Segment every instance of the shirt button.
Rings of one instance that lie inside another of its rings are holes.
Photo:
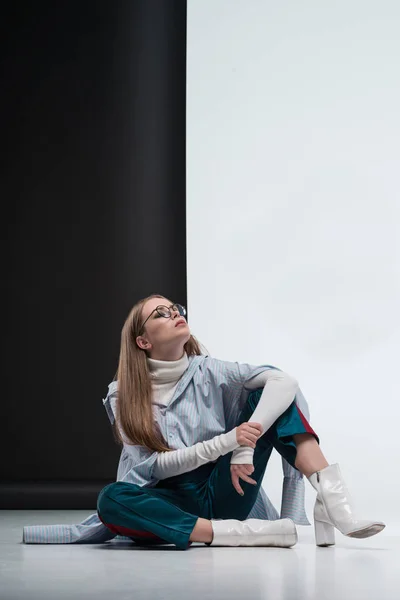
[[[172,438],[173,436],[172,432],[171,434],[170,432],[169,437]]]

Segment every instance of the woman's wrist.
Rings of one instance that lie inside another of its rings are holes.
[[[253,464],[254,449],[250,447],[246,446],[240,446],[234,450],[231,459],[230,464]]]

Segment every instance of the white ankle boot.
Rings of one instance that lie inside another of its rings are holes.
[[[335,545],[335,527],[344,535],[357,538],[365,538],[377,534],[385,528],[385,524],[377,521],[360,520],[355,516],[351,498],[342,477],[338,464],[333,464],[311,475],[308,479],[317,492],[317,496],[314,511],[314,520],[316,543],[319,546]]]
[[[232,519],[220,520],[211,520],[213,532],[213,539],[209,546],[259,546],[290,547],[296,544],[298,538],[295,523],[290,519],[286,518],[280,520],[272,521],[257,519],[249,519],[242,521]]]

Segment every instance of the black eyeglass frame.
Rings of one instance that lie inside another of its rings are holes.
[[[180,316],[186,316],[187,312],[185,307],[184,306],[180,304],[175,303],[168,307],[164,305],[158,305],[150,314],[142,325],[139,331],[140,336],[146,323],[150,318],[155,311],[162,317],[167,318],[171,318],[172,314],[171,312],[171,308],[176,307],[176,309],[179,312]],[[164,308],[168,310],[169,311],[169,315],[167,316],[159,312],[158,308]]]

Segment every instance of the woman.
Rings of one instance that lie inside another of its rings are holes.
[[[268,507],[262,494],[261,483],[272,449],[276,449],[290,466],[289,470],[305,475],[317,492],[314,519],[317,546],[327,546],[335,544],[334,528],[351,537],[369,537],[381,531],[386,526],[380,522],[359,520],[355,515],[338,466],[328,464],[319,447],[319,441],[299,406],[300,389],[295,378],[268,364],[257,367],[223,361],[202,355],[199,344],[190,332],[184,307],[158,295],[152,295],[137,303],[130,312],[122,331],[117,381],[112,383],[105,403],[117,438],[123,446],[117,481],[105,487],[98,496],[97,515],[112,534],[127,536],[140,544],[171,543],[185,550],[193,542],[202,542],[210,545],[291,547],[298,541],[294,519],[282,514],[281,519],[267,520]],[[296,494],[287,494],[287,516],[295,508]],[[249,518],[257,506],[262,518]]]

